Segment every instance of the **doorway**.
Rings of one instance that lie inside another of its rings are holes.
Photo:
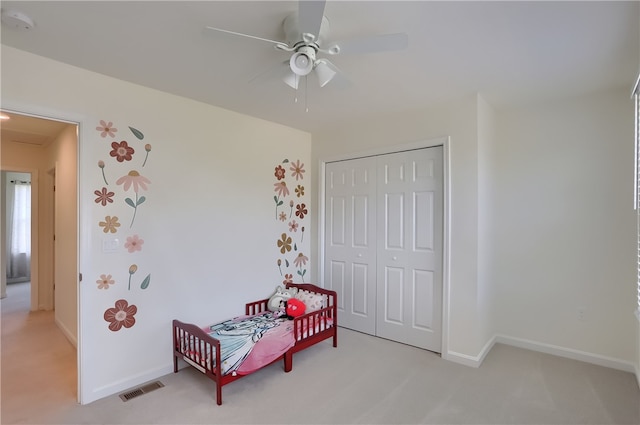
[[[77,180],[78,124],[17,112],[2,110],[2,124],[0,128],[1,164],[3,183],[2,201],[6,203],[6,186],[13,178],[14,172],[26,173],[31,178],[31,238],[29,271],[31,298],[30,308],[24,313],[30,316],[50,319],[50,325],[61,333],[75,352],[77,347],[78,281],[78,235]],[[3,238],[2,242],[3,268],[5,263],[12,269],[6,260],[11,252],[8,246],[6,227],[10,220],[7,211],[3,206],[2,211]],[[59,239],[63,247],[56,252],[54,232],[62,223],[65,232]],[[2,269],[2,287],[6,289],[7,275],[11,270]],[[50,353],[52,357],[48,364],[55,364],[55,353]],[[27,331],[38,332],[38,329],[28,327]],[[25,348],[22,355],[28,355],[30,350]],[[46,356],[47,353],[40,352],[33,355]],[[65,202],[55,203],[59,196]],[[76,361],[74,363],[75,372],[79,372]],[[63,209],[55,214],[54,208]],[[61,178],[56,174],[60,169]]]

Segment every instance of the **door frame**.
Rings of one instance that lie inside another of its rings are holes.
[[[450,294],[450,200],[450,151],[449,147],[450,137],[444,136],[415,142],[338,155],[319,159],[318,186],[318,200],[319,204],[318,213],[318,245],[319,263],[318,268],[319,282],[325,282],[324,270],[325,266],[325,208],[326,204],[325,193],[326,164],[330,162],[342,161],[414,150],[439,146],[443,146],[443,219],[442,292],[442,353],[448,353],[449,330]]]

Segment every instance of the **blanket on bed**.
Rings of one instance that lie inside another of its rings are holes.
[[[290,348],[295,345],[295,339],[293,333],[293,322],[277,315],[272,312],[265,312],[256,315],[239,317],[221,322],[209,327],[209,334],[220,341],[221,349],[221,367],[223,376],[229,373],[245,375],[251,373],[272,362],[282,355]]]

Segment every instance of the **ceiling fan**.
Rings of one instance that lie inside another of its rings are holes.
[[[283,74],[282,80],[293,89],[297,90],[302,79],[313,73],[317,77],[320,87],[324,87],[340,73],[339,69],[323,55],[360,54],[388,51],[400,50],[408,47],[408,36],[404,33],[383,34],[363,37],[325,45],[326,40],[329,30],[329,21],[324,15],[326,0],[298,0],[298,12],[287,16],[282,24],[285,35],[285,41],[278,41],[209,26],[205,27],[207,31],[215,33],[224,33],[265,42],[273,44],[276,50],[291,53],[290,58],[279,66]]]

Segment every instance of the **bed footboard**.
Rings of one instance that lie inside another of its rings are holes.
[[[220,363],[215,360],[221,358],[221,350],[219,341],[206,333],[200,328],[192,324],[184,323],[178,320],[173,320],[173,340],[174,362],[174,373],[178,373],[178,359],[181,359],[197,369],[215,382],[216,388],[216,401],[218,405],[222,405],[222,387],[228,383],[240,378],[242,375],[221,375]]]
[[[329,338],[333,338],[333,347],[337,347],[337,295],[335,291],[324,289],[312,284],[293,284],[287,284],[287,287],[296,287],[300,290],[305,290],[324,297],[324,307],[318,310],[305,314],[294,319],[294,336],[297,343],[285,354],[285,371],[288,372],[292,369],[293,361],[293,354]]]

